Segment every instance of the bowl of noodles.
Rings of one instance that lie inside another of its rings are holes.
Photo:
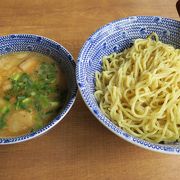
[[[102,27],[89,37],[82,48],[78,58],[76,73],[77,82],[82,96],[86,104],[95,117],[106,127],[115,134],[131,143],[146,149],[158,152],[170,154],[180,154],[180,63],[180,45],[179,41],[180,35],[180,22],[168,18],[153,16],[133,16],[112,22]]]

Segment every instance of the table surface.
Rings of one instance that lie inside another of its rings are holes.
[[[94,118],[85,105],[79,94],[73,107],[66,117],[52,130],[48,133],[36,139],[19,144],[3,146],[0,147],[0,180],[87,180],[125,180],[139,180],[143,179],[150,180],[154,180],[179,179],[180,173],[180,156],[168,155],[161,154],[142,149],[123,140],[109,131]],[[69,50],[76,59],[83,44],[90,34],[103,25],[114,20],[124,17],[135,15],[153,15],[169,17],[175,19],[179,19],[175,7],[176,0],[91,0],[87,1],[83,0],[34,0],[28,1],[24,0],[0,0],[0,35],[4,35],[12,33],[30,33],[45,36],[59,42]]]

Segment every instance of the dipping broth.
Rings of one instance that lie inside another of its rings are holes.
[[[58,112],[65,102],[67,90],[66,86],[66,82],[64,76],[59,67],[52,58],[46,56],[39,53],[31,52],[19,52],[15,53],[12,53],[0,56],[0,89],[1,87],[0,96],[0,137],[12,137],[21,135],[35,131],[43,127],[44,126],[57,115]]]

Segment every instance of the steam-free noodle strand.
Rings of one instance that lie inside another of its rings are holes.
[[[176,49],[170,45],[165,44],[159,41],[157,34],[153,33],[148,38],[135,40],[134,44],[131,48],[127,49],[120,53],[114,53],[108,56],[103,57],[102,72],[96,72],[95,76],[96,80],[96,87],[95,96],[103,113],[113,122],[127,132],[137,137],[153,142],[172,142],[180,140],[180,49]]]

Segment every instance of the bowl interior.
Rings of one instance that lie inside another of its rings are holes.
[[[102,63],[102,58],[104,55],[108,55],[114,52],[120,52],[126,48],[132,46],[134,40],[138,38],[146,38],[150,33],[155,32],[157,33],[161,41],[165,43],[170,44],[177,48],[180,48],[179,38],[180,40],[180,22],[173,20],[161,17],[139,16],[135,16],[112,22],[106,25],[98,30],[91,36],[89,38],[84,45],[81,51],[78,59],[77,70],[76,72],[78,85],[83,98],[85,102],[91,111],[106,127],[119,136],[130,142],[145,148],[150,149],[156,151],[167,153],[180,153],[180,145],[177,143],[166,145],[161,145],[149,142],[136,138],[125,132],[115,125],[107,118],[102,114],[94,96],[95,79],[94,75],[96,71],[101,71]]]
[[[66,78],[68,91],[67,99],[63,107],[60,111],[56,118],[49,122],[49,124],[41,129],[37,131],[23,136],[12,138],[0,138],[0,143],[2,144],[6,144],[24,141],[25,140],[30,139],[43,133],[47,131],[61,120],[69,110],[71,107],[75,99],[77,90],[76,80],[75,73],[75,63],[72,56],[71,55],[64,47],[54,41],[41,36],[34,35],[28,34],[14,34],[12,35],[11,35],[0,37],[0,55],[16,52],[23,51],[27,51],[38,52],[45,55],[52,57],[59,65],[61,69],[64,73]]]

